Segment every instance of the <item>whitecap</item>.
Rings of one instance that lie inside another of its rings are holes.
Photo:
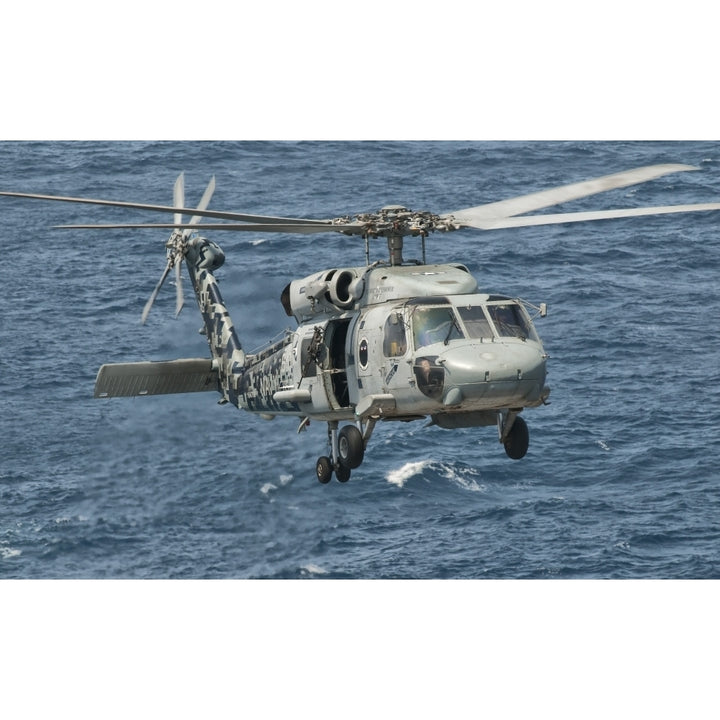
[[[280,485],[284,487],[285,486],[289,484],[294,479],[292,474],[281,474],[279,479],[280,483]]]
[[[0,547],[0,557],[5,560],[11,558],[16,557],[22,554],[22,551],[14,548],[3,546],[5,547]]]
[[[444,465],[443,468],[443,473],[444,477],[454,483],[461,488],[467,490],[474,492],[485,492],[487,488],[485,485],[479,483],[473,478],[468,475],[477,474],[477,473],[471,469],[467,469],[464,473],[457,472],[452,466]]]
[[[260,244],[264,243],[268,241],[267,238],[257,238],[259,239],[250,240],[249,242],[252,246],[256,246]]]
[[[277,490],[277,486],[272,483],[268,482],[267,482],[260,488],[260,492],[266,495],[267,495],[273,490]]]
[[[421,473],[424,469],[432,464],[432,460],[420,460],[422,461],[409,462],[398,469],[389,471],[386,477],[387,482],[394,484],[402,488],[410,478]]]
[[[307,564],[302,566],[301,571],[308,574],[319,575],[324,575],[328,574],[328,571],[312,563]]]
[[[469,467],[459,471],[451,465],[426,459],[419,461],[407,463],[400,468],[387,473],[386,480],[390,483],[402,488],[408,480],[417,475],[421,475],[426,468],[430,468],[436,471],[449,481],[463,489],[475,492],[486,492],[486,486],[476,481],[472,476],[478,473]]]

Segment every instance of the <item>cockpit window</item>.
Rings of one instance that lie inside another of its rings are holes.
[[[386,357],[395,357],[404,355],[407,349],[405,326],[402,313],[394,312],[386,320],[384,329],[383,352]]]
[[[464,334],[461,330],[451,307],[429,307],[416,306],[413,315],[413,336],[415,347],[418,348],[440,342],[447,343],[454,339],[463,338]]]
[[[481,306],[467,306],[458,308],[459,313],[469,337],[473,339],[492,338],[493,334],[490,324]]]
[[[519,306],[514,303],[496,305],[488,305],[487,309],[500,337],[518,337],[524,339],[537,339],[535,332]]]

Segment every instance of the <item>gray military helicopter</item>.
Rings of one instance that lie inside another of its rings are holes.
[[[498,437],[509,458],[522,459],[528,450],[529,432],[521,411],[548,403],[550,389],[546,383],[547,356],[533,321],[546,315],[545,304],[533,305],[521,299],[482,292],[467,267],[460,263],[426,264],[425,242],[430,233],[472,229],[484,230],[682,212],[719,210],[720,203],[712,203],[536,215],[526,214],[564,202],[698,168],[678,163],[642,167],[505,200],[437,215],[390,204],[377,212],[329,219],[286,218],[207,210],[216,183],[212,179],[196,209],[185,208],[183,174],[176,180],[172,206],[0,191],[5,196],[110,206],[174,214],[173,222],[100,225],[62,225],[67,229],[127,228],[163,228],[173,230],[166,244],[167,264],[142,313],[143,323],[168,274],[175,270],[177,291],[176,314],[183,308],[181,265],[185,261],[201,314],[211,358],[102,365],[97,375],[94,397],[103,398],[209,391],[220,392],[220,404],[229,403],[269,420],[281,415],[300,417],[299,433],[313,420],[328,422],[328,450],[316,463],[318,481],[328,483],[334,473],[340,482],[348,482],[352,470],[360,466],[377,421],[410,421],[430,418],[430,423],[448,429],[496,425]],[[332,232],[361,237],[365,242],[365,265],[326,269],[289,283],[281,293],[281,304],[298,327],[286,330],[282,338],[251,354],[244,352],[213,273],[225,262],[220,246],[197,233],[201,230],[313,234]],[[407,236],[421,240],[421,260],[406,261],[402,254]],[[386,238],[389,257],[371,262],[370,239]]]

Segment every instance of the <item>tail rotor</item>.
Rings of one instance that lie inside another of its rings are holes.
[[[185,256],[188,241],[193,231],[192,227],[202,219],[202,215],[193,215],[188,222],[186,227],[174,230],[166,243],[167,255],[167,264],[160,279],[144,307],[141,317],[141,323],[145,323],[151,308],[165,280],[173,268],[175,269],[176,301],[175,316],[179,316],[184,304],[184,298],[182,284],[181,264]],[[181,173],[176,180],[173,191],[173,207],[178,208],[184,208],[184,173]],[[213,175],[196,209],[202,211],[207,208],[214,192],[215,186],[215,179]],[[174,225],[184,225],[182,213],[175,212],[174,217]]]

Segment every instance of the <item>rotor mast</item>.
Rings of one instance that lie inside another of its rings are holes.
[[[389,259],[391,266],[399,265],[403,265],[403,258],[402,253],[404,242],[403,236],[399,234],[397,235],[387,235],[387,242],[389,255]]]

